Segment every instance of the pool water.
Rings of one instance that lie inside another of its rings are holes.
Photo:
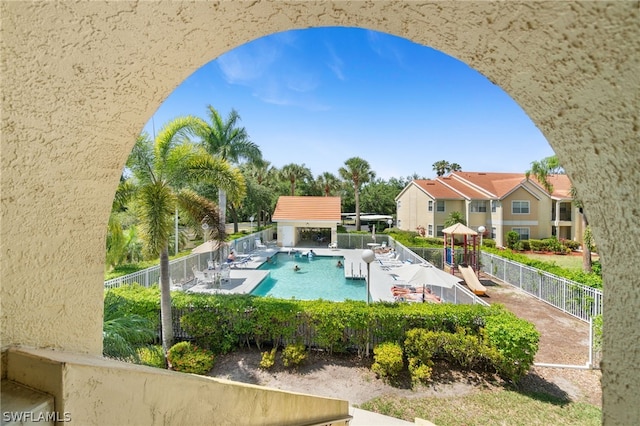
[[[280,253],[272,257],[272,262],[263,264],[259,269],[269,271],[269,276],[262,281],[250,294],[288,299],[312,300],[321,299],[334,301],[355,300],[366,301],[366,281],[361,279],[345,279],[343,269],[336,266],[338,261],[344,262],[343,256],[315,256],[310,259],[306,257],[297,257],[284,253]],[[301,269],[297,272],[293,269],[296,265]]]

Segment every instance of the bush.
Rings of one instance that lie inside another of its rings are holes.
[[[428,383],[431,378],[432,372],[432,367],[429,365],[425,365],[415,358],[410,358],[409,361],[409,367],[408,367],[411,378],[412,384],[416,385],[419,384],[424,384]]]
[[[392,342],[385,342],[374,348],[374,362],[371,368],[378,376],[386,379],[395,378],[404,368],[402,349],[399,344]]]
[[[167,357],[170,365],[173,370],[187,373],[200,374],[206,374],[213,368],[214,362],[214,356],[212,352],[206,349],[199,348],[189,342],[181,342],[176,344],[169,349]]]
[[[138,353],[140,360],[140,364],[159,368],[166,368],[165,359],[163,351],[161,346],[157,345],[143,347],[138,349]]]
[[[504,378],[516,382],[527,373],[533,364],[534,357],[538,349],[539,339],[539,334],[534,325],[516,316],[512,313],[505,311],[501,314],[487,317],[487,321],[485,331],[488,344],[497,351],[498,359],[493,360],[499,375]]]
[[[516,249],[516,246],[519,240],[519,235],[517,232],[513,231],[509,231],[506,235],[506,243],[507,247],[513,250]]]
[[[536,252],[540,252],[545,250],[546,247],[544,242],[542,241],[544,240],[535,239],[531,239],[530,241],[529,239],[530,246],[532,251]]]
[[[276,353],[277,351],[277,347],[273,347],[270,351],[266,351],[262,352],[262,357],[259,366],[264,369],[268,369],[272,368],[275,364]]]
[[[305,345],[301,344],[288,344],[284,349],[282,353],[282,359],[284,367],[292,367],[296,368],[306,359],[307,355],[306,349]]]
[[[486,238],[488,239],[483,239],[483,245],[484,247],[495,248],[496,246],[496,242],[494,239],[490,239]]]

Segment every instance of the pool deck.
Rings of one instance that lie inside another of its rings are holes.
[[[269,271],[257,269],[270,257],[278,253],[290,253],[295,248],[285,247],[274,247],[256,251],[250,254],[250,258],[245,262],[241,263],[237,262],[230,269],[229,279],[222,280],[219,286],[200,284],[189,288],[187,292],[217,294],[247,294],[254,290],[268,275]],[[362,259],[363,250],[355,249],[335,249],[311,247],[310,248],[296,247],[297,252],[307,253],[311,248],[317,256],[332,256],[343,257],[344,272],[347,279],[365,279],[367,272],[367,265]],[[383,267],[379,260],[375,260],[370,266],[371,281],[370,290],[371,301],[395,301],[389,288],[398,283],[393,276],[393,267]],[[239,259],[245,255],[238,255]]]

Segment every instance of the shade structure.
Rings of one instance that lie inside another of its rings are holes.
[[[198,246],[193,249],[191,253],[198,254],[214,252],[223,247],[227,247],[227,243],[214,240],[209,240]]]
[[[401,280],[414,285],[430,285],[448,288],[453,288],[458,283],[462,281],[460,278],[441,270],[429,264],[411,264],[395,268],[393,272]]]

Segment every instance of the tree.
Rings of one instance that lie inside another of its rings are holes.
[[[563,171],[558,162],[557,156],[550,156],[538,161],[531,162],[531,168],[525,172],[526,179],[529,179],[532,174],[536,179],[550,195],[553,191],[553,185],[549,182],[548,177],[557,174],[562,174]]]
[[[108,229],[106,242],[107,246],[106,260],[106,264],[111,267],[116,266],[121,263],[127,252],[127,238],[125,235],[120,217],[120,213],[127,211],[127,204],[135,194],[135,187],[132,182],[122,175],[113,202],[108,224]]]
[[[232,109],[228,116],[226,121],[224,121],[218,111],[208,104],[208,114],[210,123],[201,121],[196,129],[196,133],[201,139],[203,145],[208,153],[218,157],[237,166],[242,159],[251,162],[262,160],[262,154],[258,146],[250,140],[248,133],[244,127],[238,127],[240,117],[238,113]],[[219,204],[222,224],[226,224],[227,191],[223,188],[218,188]],[[237,220],[235,220],[235,229],[237,233]]]
[[[249,204],[254,208],[247,216],[257,213],[257,226],[260,227],[262,222],[266,224],[266,216],[271,216],[272,212],[272,205],[274,206],[277,199],[276,194],[275,182],[277,179],[278,171],[267,161],[261,160],[243,165],[241,169],[247,181],[254,181],[256,185],[248,185],[247,192],[249,200]]]
[[[372,171],[368,162],[360,157],[353,157],[345,160],[345,167],[339,168],[339,173],[342,179],[351,184],[354,191],[356,215],[356,230],[361,231],[360,214],[360,192],[362,185],[369,182],[375,178],[375,172]]]
[[[319,176],[316,180],[317,184],[321,189],[324,196],[329,196],[334,195],[335,191],[339,190],[342,184],[338,177],[333,174],[329,172],[325,172]]]
[[[160,281],[162,342],[165,355],[173,342],[173,330],[172,326],[168,246],[173,226],[172,219],[177,206],[196,221],[200,222],[205,219],[217,238],[224,239],[225,226],[220,220],[219,210],[214,203],[190,190],[184,188],[187,183],[205,181],[220,187],[240,191],[244,186],[242,175],[222,159],[213,157],[200,147],[190,142],[187,137],[199,123],[195,117],[186,117],[176,119],[166,124],[153,142],[143,133],[137,140],[127,164],[136,180],[137,188],[136,198],[141,235],[145,243],[145,249],[151,256],[160,256]]]
[[[462,171],[461,166],[457,163],[450,163],[444,160],[436,161],[432,166],[434,171],[436,171],[438,177],[442,176],[447,173],[454,171]]]
[[[310,170],[304,164],[300,165],[294,163],[290,163],[282,167],[281,172],[281,177],[289,182],[290,186],[290,195],[295,196],[296,182],[307,179],[312,179],[312,174]]]
[[[393,215],[396,211],[396,203],[395,198],[401,191],[405,187],[396,179],[393,178],[388,181],[377,179],[365,186],[362,190],[360,196],[360,203],[363,210],[385,215]]]
[[[461,212],[455,211],[453,213],[452,211],[444,222],[444,224],[445,228],[459,223],[465,225],[466,225],[466,222]]]
[[[582,200],[578,197],[577,190],[572,184],[570,192],[576,207],[579,209],[582,221],[583,229],[583,242],[582,246],[583,252],[583,271],[589,273],[593,271],[593,267],[591,247],[593,242],[592,239],[592,235],[591,231]]]

